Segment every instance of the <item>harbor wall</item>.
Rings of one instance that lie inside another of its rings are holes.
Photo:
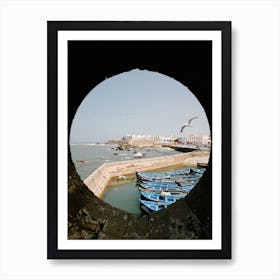
[[[201,163],[208,164],[209,156],[209,152],[201,151],[193,151],[195,152],[185,153],[177,155],[168,156],[134,160],[117,162],[107,163],[103,164],[84,180],[84,184],[99,198],[103,195],[110,180],[116,177],[124,176],[128,175],[133,174],[137,171],[148,171],[156,169],[165,168],[179,165],[188,167],[197,167],[197,164]]]

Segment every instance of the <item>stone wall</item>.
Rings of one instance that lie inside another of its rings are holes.
[[[160,157],[134,160],[118,162],[106,163],[103,164],[83,181],[85,184],[96,196],[101,197],[107,186],[110,180],[115,177],[129,175],[134,173],[137,171],[144,171],[175,166],[181,165],[182,166],[197,166],[197,163],[208,163],[209,157],[209,152],[202,152],[196,151],[189,153],[185,153],[177,155]]]

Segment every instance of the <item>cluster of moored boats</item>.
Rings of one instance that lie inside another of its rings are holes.
[[[171,204],[184,197],[194,188],[202,176],[206,168],[186,168],[179,170],[175,171],[163,172],[136,172],[138,186],[140,194],[140,206],[142,210],[149,213],[163,209],[167,208]]]

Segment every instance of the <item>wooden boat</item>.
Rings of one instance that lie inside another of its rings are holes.
[[[167,202],[157,202],[153,201],[145,200],[140,199],[140,201],[141,209],[148,213],[155,212],[153,211],[158,211],[166,208],[171,204],[175,202],[175,199],[172,203],[171,201]]]
[[[196,180],[192,180],[194,181],[187,181],[177,182],[173,181],[169,182],[155,181],[143,181],[138,183],[139,186],[143,188],[161,187],[164,188],[176,188],[184,186],[188,186],[195,185],[198,181]]]
[[[191,167],[193,168],[186,168],[179,170],[164,172],[144,172],[136,171],[136,175],[137,175],[154,178],[156,179],[161,178],[165,178],[167,179],[172,177],[173,176],[194,174],[203,174],[206,169],[204,168],[197,168]]]
[[[171,187],[171,188],[167,186],[165,187],[160,187],[156,186],[148,188],[142,187],[140,184],[139,191],[158,192],[157,193],[164,191],[167,192],[169,191],[170,193],[170,191],[179,193],[183,191],[181,187],[177,186],[178,187]]]
[[[176,187],[174,188],[178,187],[178,184],[175,182],[169,182],[153,181],[144,181],[137,183],[143,188],[150,188],[155,186],[158,187],[168,188],[169,187]]]
[[[186,175],[169,175],[167,176],[165,175],[161,177],[159,176],[153,176],[142,174],[141,172],[137,172],[136,174],[138,182],[141,181],[153,181],[170,183],[174,183],[177,181],[183,182],[186,181],[190,181],[199,180],[203,174],[201,173],[197,173]]]
[[[141,199],[154,201],[165,202],[171,201],[172,203],[175,199],[176,200],[186,197],[186,193],[182,192],[174,192],[176,193],[168,192],[163,192],[163,191],[158,193],[154,192],[140,191],[140,193]]]
[[[191,168],[187,168],[183,169],[174,171],[164,172],[144,172],[136,171],[136,174],[137,178],[142,179],[142,177],[147,178],[145,177],[152,179],[152,180],[165,179],[170,179],[172,175],[173,176],[184,175],[190,174],[191,170]]]
[[[191,169],[192,168],[186,168],[184,169],[172,171],[162,172],[141,172],[147,175],[162,176],[162,174],[169,176],[178,175],[186,175],[190,173]]]
[[[167,176],[159,177],[147,176],[140,173],[139,173],[135,176],[137,176],[137,180],[138,182],[145,181],[158,182],[173,183],[177,181],[185,181],[189,180],[189,181],[197,179],[200,179],[202,175],[202,173],[197,173],[190,175],[176,175],[165,177]]]
[[[183,192],[188,193],[196,186],[194,185],[189,185],[181,187],[177,185],[178,186],[171,185],[173,186],[168,185],[164,187],[165,186],[156,186],[148,187],[143,184],[140,184],[139,189],[140,191],[155,192],[159,193],[160,192],[166,192],[181,193]]]

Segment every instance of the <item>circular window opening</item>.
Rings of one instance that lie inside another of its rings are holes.
[[[83,181],[94,194],[113,206],[138,215],[142,215],[146,212],[158,211],[173,203],[178,199],[185,196],[194,188],[208,163],[210,154],[211,142],[209,122],[203,108],[198,100],[188,88],[174,79],[162,74],[145,70],[136,69],[106,79],[90,91],[80,105],[73,120],[70,132],[70,145],[71,155],[77,171]],[[173,171],[184,170],[183,174]],[[139,174],[147,177],[142,178]]]

